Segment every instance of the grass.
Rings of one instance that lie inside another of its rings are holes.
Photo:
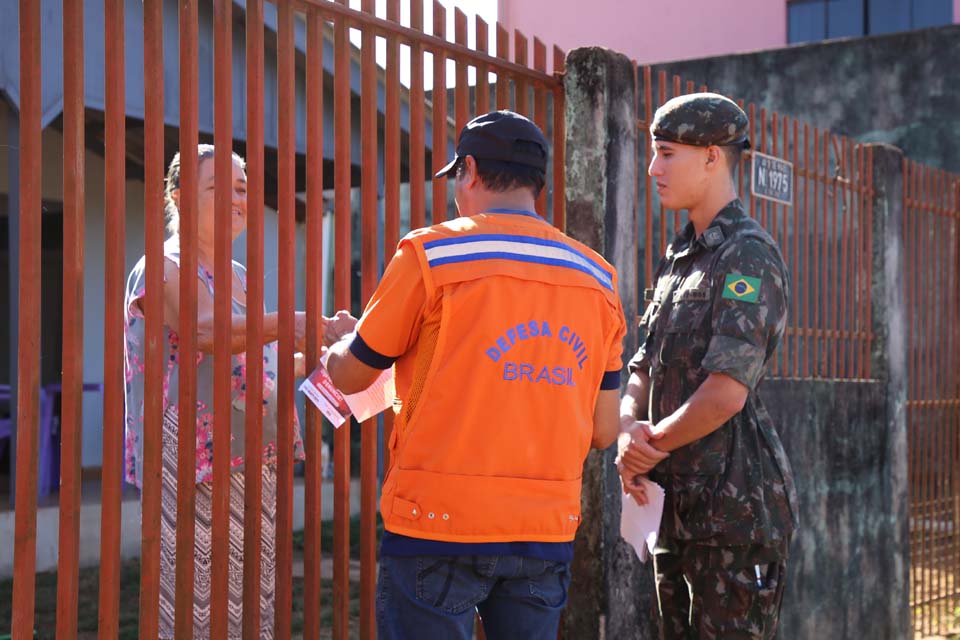
[[[136,639],[138,635],[140,559],[132,559],[121,563],[120,576],[119,640]],[[38,573],[36,577],[35,614],[35,637],[42,640],[55,638],[56,622],[57,574],[53,571]],[[80,569],[79,583],[78,638],[96,638],[98,618],[99,567]],[[0,581],[0,638],[9,632],[12,618],[12,579]],[[304,596],[303,579],[295,577],[293,583],[292,633],[302,633]],[[332,624],[332,580],[323,579],[321,589],[321,621],[323,629],[329,634]],[[350,582],[350,627],[352,636],[359,626],[359,583]],[[333,521],[324,521],[321,527],[321,549],[324,556],[333,552]],[[351,557],[358,557],[360,542],[360,518],[355,516],[351,521],[350,539]],[[294,557],[302,556],[304,545],[302,531],[294,531],[293,536]],[[383,525],[378,517],[378,540]]]
[[[350,557],[359,557],[360,550],[361,528],[360,515],[350,517]],[[324,521],[321,525],[321,551],[324,555],[333,553],[333,542],[334,530],[333,521]],[[295,553],[302,553],[304,549],[304,530],[293,531],[293,548]],[[376,516],[376,539],[380,541],[383,531],[383,524],[379,512]]]

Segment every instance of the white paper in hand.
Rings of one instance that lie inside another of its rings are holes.
[[[395,393],[394,375],[392,367],[383,371],[370,387],[363,391],[345,396],[335,387],[325,367],[327,356],[325,355],[317,367],[302,384],[300,389],[335,427],[339,428],[352,414],[360,423],[382,412],[393,404]]]
[[[621,536],[633,546],[641,562],[646,562],[648,552],[652,553],[656,544],[663,510],[664,498],[664,490],[657,484],[645,478],[640,479],[645,487],[648,503],[642,506],[638,505],[631,496],[623,493],[622,500],[621,525]]]

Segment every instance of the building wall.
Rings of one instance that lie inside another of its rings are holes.
[[[782,47],[788,45],[788,0],[672,0],[666,3],[649,0],[626,2],[615,0],[595,0],[589,3],[589,11],[581,0],[498,0],[498,20],[509,29],[518,29],[530,38],[537,36],[549,45],[556,44],[566,51],[583,46],[604,46],[622,53],[642,64],[726,55]],[[960,23],[960,0],[952,0],[954,23]],[[905,25],[895,31],[910,29]],[[543,19],[549,13],[549,22]]]
[[[642,63],[710,56],[782,46],[786,43],[786,5],[784,0],[673,0],[669,2],[604,0],[594,0],[586,4],[581,0],[498,0],[498,20],[509,29],[518,29],[530,38],[536,36],[550,45],[555,44],[568,52],[576,47],[600,45],[621,52]]]

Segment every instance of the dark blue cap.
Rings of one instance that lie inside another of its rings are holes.
[[[468,122],[460,134],[455,156],[448,164],[435,174],[436,178],[444,177],[453,171],[461,159],[469,155],[479,160],[492,161],[504,166],[514,165],[546,172],[548,152],[548,144],[541,130],[529,119],[517,113],[507,110],[500,110],[481,115]]]

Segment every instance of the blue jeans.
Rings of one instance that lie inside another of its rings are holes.
[[[472,640],[475,612],[479,612],[488,640],[553,640],[557,638],[560,616],[566,602],[570,578],[569,563],[517,556],[462,555],[458,556],[381,556],[377,593],[377,619],[379,640]]]

